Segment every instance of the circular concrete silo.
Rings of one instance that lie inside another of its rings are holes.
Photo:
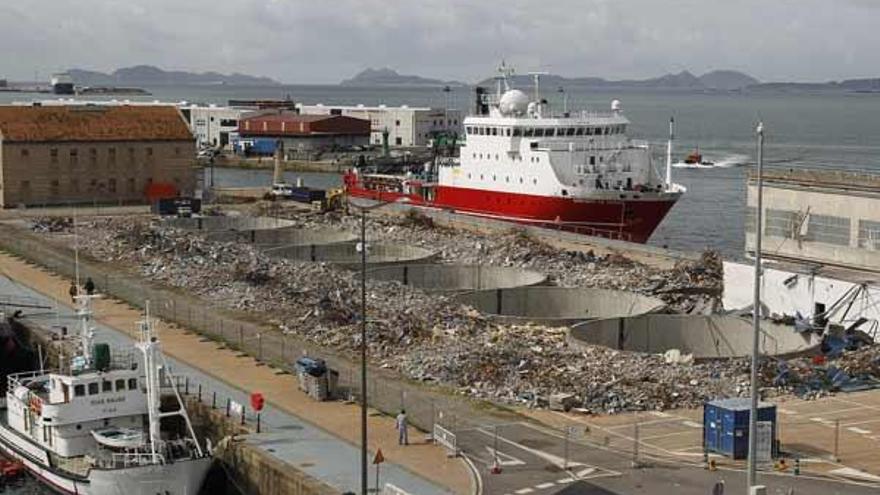
[[[296,227],[284,227],[280,228],[244,230],[239,231],[211,232],[207,234],[207,239],[230,242],[234,241],[251,243],[264,248],[287,246],[298,246],[331,244],[352,242],[356,241],[357,236],[345,231],[327,229],[315,230]]]
[[[620,350],[647,353],[663,353],[675,348],[683,354],[691,354],[698,360],[731,358],[750,355],[752,347],[753,329],[751,320],[732,316],[718,315],[704,316],[690,315],[646,314],[632,317],[614,318],[586,322],[572,327],[568,340],[574,344],[598,345]],[[778,356],[794,355],[812,351],[822,340],[814,334],[802,334],[794,331],[793,327],[775,324],[765,320],[761,325],[760,351],[765,355]]]
[[[521,287],[517,288],[484,290],[459,294],[456,298],[459,302],[471,306],[484,314],[497,320],[512,323],[531,323],[560,326],[568,326],[588,320],[633,315],[659,310],[665,306],[661,300],[629,292],[594,288],[534,287]]]
[[[294,225],[293,221],[284,219],[269,217],[235,216],[205,216],[201,217],[179,218],[168,218],[163,220],[164,225],[185,230],[201,231],[207,233],[239,232],[243,231],[277,229]]]
[[[399,282],[404,285],[415,287],[430,292],[459,292],[490,289],[509,288],[539,285],[546,282],[547,277],[542,273],[510,267],[500,267],[480,265],[409,264],[403,264],[373,269],[367,272],[368,277],[374,280]]]
[[[266,253],[270,255],[293,260],[309,262],[324,262],[334,264],[344,268],[355,269],[361,267],[361,254],[358,249],[358,243],[337,243],[339,244],[287,246],[266,249]],[[438,252],[412,246],[395,244],[369,243],[368,248],[367,263],[369,267],[377,267],[416,263],[426,263],[434,260],[439,256]]]

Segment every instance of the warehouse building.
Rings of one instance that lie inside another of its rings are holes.
[[[424,147],[430,145],[433,135],[439,132],[455,132],[461,135],[462,115],[459,110],[438,108],[402,106],[398,107],[357,105],[353,106],[334,106],[297,104],[300,113],[310,115],[339,115],[364,119],[370,121],[370,145],[383,145],[383,133],[387,130],[390,147]]]
[[[281,141],[288,153],[342,150],[368,145],[370,137],[370,121],[347,116],[329,115],[303,115],[288,111],[270,111],[242,118],[239,123],[238,132],[234,146],[236,152],[251,155],[274,155],[277,141]]]
[[[193,194],[196,186],[196,169],[194,165],[195,144],[193,136],[179,111],[173,106],[84,105],[28,106],[0,106],[0,202],[4,207],[91,202],[112,203],[142,203],[161,197]]]
[[[238,131],[238,123],[243,117],[254,115],[266,110],[273,109],[294,110],[294,103],[291,99],[277,100],[258,99],[260,100],[230,100],[228,106],[183,104],[180,105],[181,112],[189,123],[199,147],[209,147],[223,149],[231,149],[232,142]]]

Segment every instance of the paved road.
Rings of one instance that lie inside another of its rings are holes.
[[[360,481],[360,449],[297,417],[267,406],[262,415],[262,421],[272,433],[251,436],[247,441],[305,472],[343,491],[359,491]],[[221,404],[225,404],[225,398],[229,397],[242,404],[250,402],[246,393],[214,379],[183,363],[169,358],[169,365],[176,375],[190,377],[190,388],[192,392],[202,383],[203,395],[206,399],[215,391]],[[447,495],[448,491],[394,464],[387,462],[381,467],[381,484],[389,482],[412,494]],[[26,310],[23,315],[45,326],[54,325],[65,325],[69,328],[75,328],[75,313],[65,306],[57,306],[57,313],[44,310]],[[41,294],[0,276],[0,296],[7,295],[25,296],[54,307],[54,302]],[[111,328],[96,324],[96,341],[122,346],[132,345],[129,337]],[[370,469],[370,487],[375,485],[374,471]]]
[[[465,427],[457,430],[459,446],[475,463],[483,475],[485,493],[491,495],[538,495],[563,493],[604,494],[657,494],[659,489],[667,489],[670,494],[703,495],[712,493],[712,486],[723,480],[726,493],[746,493],[745,473],[740,471],[721,471],[711,472],[701,468],[677,464],[665,464],[647,459],[639,459],[645,467],[633,469],[633,454],[612,452],[597,446],[589,446],[578,441],[569,442],[567,463],[565,456],[565,443],[561,434],[525,423],[512,423],[492,427]],[[788,494],[791,488],[795,494],[819,495],[836,494],[877,494],[880,485],[869,486],[774,474],[761,474],[758,481],[767,485],[769,494]],[[490,469],[497,461],[503,471],[499,474],[491,474]]]

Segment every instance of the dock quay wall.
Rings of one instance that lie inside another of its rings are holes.
[[[295,372],[295,361],[304,355],[324,359],[329,367],[339,373],[337,394],[339,398],[356,399],[360,397],[360,363],[355,356],[349,356],[307,341],[295,335],[284,335],[277,328],[253,314],[238,312],[217,306],[183,291],[153,283],[138,275],[125,272],[119,267],[92,259],[81,252],[79,267],[80,278],[91,277],[96,284],[98,292],[112,296],[140,309],[149,301],[153,315],[245,353],[264,363],[288,372]],[[368,376],[367,394],[370,406],[385,414],[394,416],[404,407],[411,425],[424,431],[433,431],[434,425],[439,424],[454,430],[467,424],[465,418],[475,421],[489,417],[514,418],[513,413],[486,403],[458,395],[446,388],[405,379],[391,371],[370,365]],[[0,223],[0,249],[64,277],[74,278],[74,252],[69,246],[52,243],[23,227]],[[267,394],[267,402],[272,403],[271,394]]]

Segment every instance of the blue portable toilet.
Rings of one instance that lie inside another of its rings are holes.
[[[750,403],[751,398],[729,398],[710,401],[704,404],[704,428],[703,443],[705,451],[718,453],[736,459],[747,459],[748,455]],[[771,422],[771,449],[773,458],[777,457],[777,424],[776,405],[762,402],[758,406],[758,421]]]

